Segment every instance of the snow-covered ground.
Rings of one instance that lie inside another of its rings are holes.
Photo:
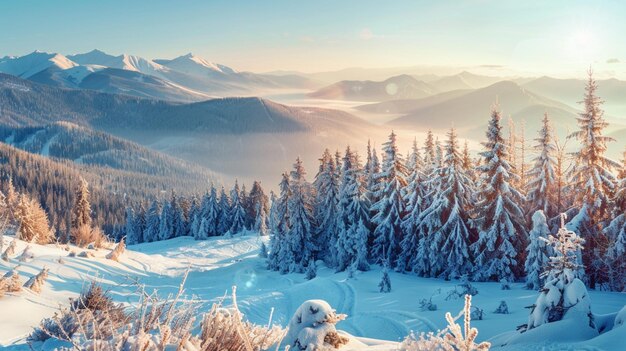
[[[94,251],[95,258],[67,257],[68,253],[61,247],[32,245],[35,258],[32,262],[19,262],[19,271],[24,281],[47,266],[50,270],[49,280],[42,293],[37,295],[27,290],[0,298],[0,349],[29,350],[24,339],[41,319],[50,316],[71,297],[77,296],[83,287],[94,279],[108,287],[116,300],[122,302],[136,302],[137,281],[145,285],[147,290],[157,289],[163,296],[177,291],[183,272],[189,267],[190,272],[186,285],[187,294],[209,304],[228,294],[232,286],[236,285],[240,308],[247,318],[256,323],[266,324],[273,308],[273,321],[285,326],[301,303],[310,299],[324,299],[339,312],[347,314],[348,318],[337,325],[338,329],[363,338],[359,340],[369,345],[379,345],[370,348],[391,350],[411,331],[433,331],[445,327],[444,312],[451,311],[454,315],[463,308],[463,299],[445,299],[458,282],[420,278],[410,275],[391,273],[392,292],[387,294],[379,293],[377,285],[381,277],[380,269],[376,268],[348,280],[347,273],[336,273],[326,268],[319,268],[317,278],[307,282],[301,274],[282,275],[265,269],[264,262],[258,255],[261,239],[254,235],[231,238],[215,238],[205,241],[196,241],[188,237],[131,246],[120,263],[103,258],[109,250]],[[525,307],[534,303],[538,292],[525,290],[521,284],[512,284],[512,290],[502,291],[499,283],[475,283],[479,293],[473,299],[473,305],[484,309],[484,320],[475,320],[471,323],[479,329],[479,340],[503,340],[503,333],[513,332],[517,326],[526,323],[529,311]],[[542,340],[539,335],[539,342],[548,349],[580,349],[584,346],[594,350],[618,350],[623,326],[590,341]],[[626,294],[591,291],[592,312],[597,315],[617,313],[626,303]],[[422,311],[419,307],[419,300],[431,298],[438,308],[434,311]],[[504,299],[511,313],[506,315],[492,313]],[[9,264],[0,260],[0,274],[17,265],[18,261],[12,260]],[[17,253],[21,252],[27,244],[18,241]],[[524,345],[516,345],[508,349],[529,349]],[[5,246],[13,239],[5,236]],[[59,264],[60,256],[65,262]]]

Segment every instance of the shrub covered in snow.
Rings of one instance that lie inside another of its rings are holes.
[[[24,285],[24,287],[29,289],[36,293],[40,293],[42,291],[43,287],[44,284],[48,277],[49,268],[43,268],[38,274],[30,278]]]
[[[499,314],[509,314],[509,310],[506,301],[502,300],[499,305],[497,309],[494,312],[494,313]]]
[[[19,261],[22,262],[28,262],[33,260],[35,256],[30,245],[27,245],[23,251],[18,258]]]
[[[532,329],[546,323],[558,321],[570,316],[574,318],[587,318],[590,326],[594,326],[593,317],[591,312],[589,295],[584,284],[579,278],[579,270],[583,268],[578,262],[579,253],[584,242],[577,234],[565,228],[563,215],[561,227],[556,237],[550,235],[546,240],[554,248],[555,256],[550,257],[549,271],[545,272],[546,282],[531,310],[528,323],[523,330]]]
[[[125,251],[126,247],[124,239],[122,239],[117,245],[110,253],[106,255],[106,258],[111,260],[118,261],[121,256]]]
[[[4,276],[0,278],[0,284],[3,284],[5,292],[18,292],[22,290],[22,284],[20,276],[17,270],[18,267],[15,268],[7,272]]]
[[[335,328],[335,324],[347,317],[343,314],[337,314],[327,302],[322,300],[310,300],[304,302],[296,311],[289,323],[288,327],[288,331],[283,341],[283,345],[298,350],[319,350],[323,348],[338,348],[342,345],[347,343],[348,339],[340,335]]]
[[[2,254],[2,260],[8,262],[11,257],[15,254],[16,246],[16,240],[12,240],[8,247],[6,249]]]

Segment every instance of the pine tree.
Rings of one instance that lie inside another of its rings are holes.
[[[442,276],[447,279],[456,278],[468,273],[471,267],[469,250],[470,240],[469,212],[472,205],[472,196],[473,186],[471,181],[464,170],[462,157],[459,151],[459,146],[455,130],[451,129],[448,135],[448,139],[445,147],[446,151],[442,166],[436,173],[442,178],[433,180],[437,187],[432,203],[423,211],[419,218],[420,225],[419,230],[424,233],[422,238],[429,246],[429,276]]]
[[[159,237],[158,235],[159,240],[167,240],[173,237],[173,229],[172,216],[173,218],[172,210],[173,212],[171,202],[166,201],[162,209],[160,218],[159,223]]]
[[[265,194],[260,182],[254,181],[249,195],[250,211],[251,211],[250,216],[253,222],[252,229],[262,235],[267,235],[267,219],[269,215],[269,201],[267,195]]]
[[[508,151],[502,135],[500,112],[494,108],[486,135],[488,140],[483,144],[486,150],[480,154],[484,160],[479,169],[481,173],[481,182],[479,186],[478,197],[479,201],[476,206],[476,218],[473,224],[479,233],[478,241],[471,245],[474,254],[476,270],[474,276],[476,280],[492,280],[499,281],[503,279],[513,281],[515,277],[523,275],[518,265],[523,259],[523,251],[526,246],[527,233],[525,228],[524,215],[520,205],[523,201],[522,195],[511,185],[517,179],[508,160]]]
[[[217,191],[214,185],[211,183],[210,192],[209,196],[203,199],[203,203],[201,213],[202,220],[206,222],[203,229],[207,237],[210,237],[219,235],[218,227],[220,212],[220,204],[218,201]]]
[[[528,173],[529,180],[527,186],[527,197],[529,213],[532,214],[539,210],[543,211],[544,215],[549,219],[556,217],[559,212],[559,208],[556,197],[557,193],[557,177],[555,169],[557,161],[555,157],[556,147],[553,138],[553,132],[547,112],[543,119],[542,128],[539,132],[539,136],[535,139],[537,142],[534,149],[538,151],[538,155],[534,159],[534,166]]]
[[[315,278],[317,275],[317,268],[314,260],[312,259],[311,259],[308,264],[306,271],[305,277],[307,280],[311,280]]]
[[[230,200],[226,192],[224,187],[222,186],[220,193],[220,197],[218,206],[219,210],[217,225],[217,235],[224,235],[229,231],[232,224],[230,215],[231,211],[231,207]]]
[[[410,173],[407,186],[404,190],[403,195],[407,213],[402,223],[403,239],[400,245],[400,253],[397,260],[396,267],[397,271],[401,272],[408,271],[419,272],[420,258],[418,255],[419,242],[422,234],[419,232],[418,227],[420,223],[419,218],[426,205],[425,200],[426,191],[425,184],[425,177],[422,172],[424,167],[416,140],[414,140],[411,154],[409,158],[408,169]]]
[[[609,244],[605,261],[608,280],[609,288],[616,291],[625,291],[626,287],[626,281],[624,278],[626,275],[626,154],[625,152],[623,164],[620,174],[620,179],[615,193],[614,204],[614,218],[604,230],[604,234],[607,236]]]
[[[395,262],[399,244],[402,240],[402,232],[401,225],[403,217],[405,213],[405,205],[402,196],[402,190],[406,185],[406,168],[402,161],[396,143],[396,134],[392,132],[389,137],[389,141],[385,143],[383,149],[385,153],[381,175],[382,184],[377,195],[379,199],[373,206],[376,213],[372,220],[376,227],[374,231],[374,246],[372,250],[373,257],[378,263],[384,259],[391,263]]]
[[[542,277],[542,272],[547,269],[550,253],[547,245],[547,239],[550,232],[547,223],[546,217],[542,210],[536,210],[532,217],[533,227],[529,234],[530,237],[529,244],[526,250],[527,252],[527,257],[525,262],[526,284],[527,288],[530,289],[536,290],[543,286],[544,280]]]
[[[172,233],[172,237],[178,237],[186,235],[186,228],[183,208],[181,207],[179,199],[173,189],[171,193],[170,208],[170,220]]]
[[[287,204],[287,211],[290,225],[287,231],[286,235],[293,258],[289,270],[292,272],[303,273],[307,265],[311,260],[315,260],[317,252],[320,249],[316,246],[314,237],[316,229],[313,214],[313,201],[311,191],[311,186],[305,179],[306,174],[301,159],[297,158],[293,169],[290,174],[290,191],[291,195]]]
[[[341,173],[342,175],[337,214],[335,220],[338,232],[336,241],[334,242],[336,246],[336,251],[335,265],[338,271],[342,271],[353,265],[355,269],[363,271],[369,270],[367,246],[369,231],[366,225],[369,221],[369,204],[365,192],[363,170],[362,172],[358,156],[348,147],[344,156]]]
[[[383,264],[382,275],[383,273],[381,280],[378,285],[380,293],[387,293],[391,292],[391,283],[389,275],[389,269],[388,265],[385,261]]]
[[[336,244],[338,233],[337,223],[338,213],[338,203],[339,181],[337,169],[340,166],[335,164],[335,160],[327,148],[320,159],[319,171],[316,175],[313,185],[316,190],[315,211],[315,215],[316,219],[319,224],[316,236],[316,245],[320,250],[319,258],[324,259],[329,266],[334,266],[337,254]]]
[[[143,242],[151,242],[159,240],[160,214],[161,210],[159,201],[155,199],[150,206],[146,215],[146,225],[144,230],[142,234],[143,236]]]
[[[606,157],[607,143],[614,140],[602,134],[608,124],[603,117],[604,112],[601,108],[602,100],[596,95],[597,85],[590,69],[586,88],[586,92],[583,102],[584,110],[578,117],[579,130],[571,134],[568,138],[575,138],[579,141],[581,148],[573,154],[575,161],[571,175],[572,181],[572,189],[575,194],[575,206],[580,210],[568,225],[569,229],[579,233],[586,240],[588,249],[584,251],[583,259],[586,266],[590,267],[590,286],[594,289],[596,281],[606,279],[600,273],[594,262],[600,257],[604,256],[607,245],[606,237],[602,233],[602,229],[608,220],[610,214],[611,204],[615,188],[615,177],[611,170],[620,168],[618,163]]]
[[[543,324],[561,320],[573,307],[580,318],[588,318],[589,327],[595,328],[590,307],[589,294],[584,284],[580,279],[584,271],[580,258],[585,240],[580,237],[575,233],[565,228],[565,214],[561,218],[561,227],[556,237],[549,234],[547,241],[555,254],[551,256],[548,264],[549,270],[544,275],[546,282],[536,302],[532,307],[526,329],[532,329]]]
[[[142,235],[142,233],[137,231],[136,219],[135,212],[132,206],[127,206],[126,211],[126,240],[129,245],[132,245],[140,243],[140,238]]]
[[[229,230],[231,235],[237,234],[241,232],[245,229],[246,221],[246,215],[240,195],[241,195],[239,188],[238,182],[235,180],[235,184],[231,191],[231,199],[230,220],[231,226]]]
[[[288,205],[291,201],[291,191],[289,175],[285,172],[279,185],[280,191],[280,195],[276,200],[272,202],[272,234],[270,238],[270,245],[271,249],[269,257],[269,268],[278,271],[282,274],[288,273],[293,260],[293,254],[290,248],[287,235],[290,227],[290,220],[289,216]]]
[[[31,199],[26,194],[21,194],[19,197],[15,206],[15,216],[19,225],[16,237],[27,242],[35,242],[39,244],[48,244],[54,239],[49,224],[47,215],[37,200]]]
[[[91,215],[90,194],[87,181],[83,178],[80,178],[80,183],[76,190],[75,195],[75,199],[74,206],[72,210],[72,228],[77,229],[83,226],[91,227],[92,220]]]

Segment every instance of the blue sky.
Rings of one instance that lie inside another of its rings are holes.
[[[281,70],[321,71],[352,67],[392,67],[428,64],[465,66],[478,65],[501,65],[519,72],[578,74],[591,64],[603,71],[620,76],[626,72],[626,47],[623,43],[626,27],[620,15],[626,14],[626,5],[619,1],[501,1],[482,0],[462,1],[371,1],[367,0],[331,1],[326,0],[308,1],[285,0],[273,1],[164,1],[160,0],[142,1],[79,1],[75,0],[59,1],[8,0],[0,2],[0,56],[25,54],[36,49],[67,54],[82,52],[97,48],[113,54],[128,53],[151,58],[170,58],[191,52],[210,60],[245,70],[262,71]]]

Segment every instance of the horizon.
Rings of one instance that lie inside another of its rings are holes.
[[[200,57],[243,71],[259,72],[292,71],[308,74],[358,68],[371,69],[396,69],[420,67],[437,67],[442,69],[465,70],[487,75],[532,76],[548,75],[560,78],[579,78],[589,66],[593,66],[598,78],[626,78],[626,48],[621,47],[618,33],[626,32],[626,26],[619,18],[626,5],[608,1],[590,3],[558,1],[540,4],[525,4],[485,0],[456,3],[448,1],[435,3],[404,1],[387,4],[383,10],[374,2],[347,1],[337,4],[328,0],[311,4],[292,4],[287,1],[274,2],[272,6],[246,1],[234,3],[216,2],[189,2],[184,6],[162,1],[136,1],[122,6],[117,0],[103,5],[91,2],[67,1],[64,6],[40,1],[0,4],[0,13],[12,14],[0,22],[0,30],[8,34],[0,38],[0,56],[21,56],[36,50],[67,55],[87,52],[98,49],[116,56],[123,53],[151,59],[170,59],[191,52]]]

